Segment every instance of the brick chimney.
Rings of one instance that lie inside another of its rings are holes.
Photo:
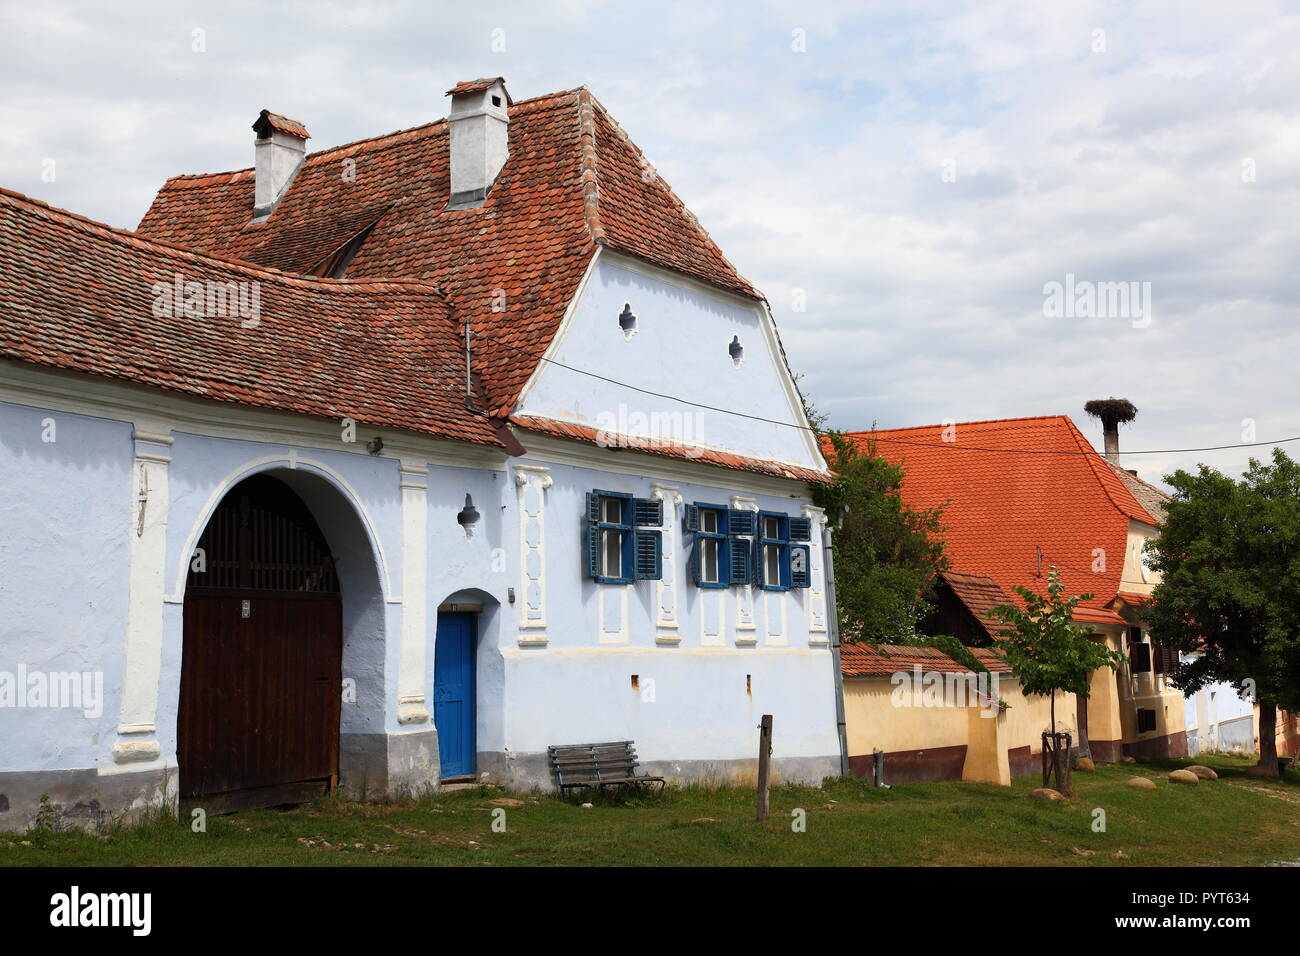
[[[508,109],[512,102],[501,76],[461,82],[446,93],[452,98],[449,115],[450,191],[447,209],[473,208],[482,205],[508,158]]]
[[[305,147],[309,134],[303,125],[297,121],[263,109],[252,127],[256,131],[255,148],[255,198],[253,214],[254,220],[264,219],[271,214],[297,173],[305,157]]]
[[[1091,400],[1084,405],[1085,413],[1102,421],[1105,454],[1106,458],[1117,466],[1120,462],[1118,427],[1121,422],[1130,422],[1136,418],[1139,410],[1129,400],[1112,397],[1105,399]]]

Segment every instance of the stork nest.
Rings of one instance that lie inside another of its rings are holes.
[[[1104,422],[1130,422],[1135,419],[1139,410],[1128,400],[1111,397],[1107,399],[1091,400],[1085,404],[1084,409],[1087,414],[1100,419]]]

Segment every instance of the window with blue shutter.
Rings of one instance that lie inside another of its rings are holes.
[[[637,580],[659,580],[662,576],[662,539],[660,531],[637,529],[632,532],[634,576]]]
[[[737,509],[729,509],[728,516],[728,534],[735,536],[751,536],[755,534],[755,515],[753,511]]]
[[[788,590],[791,586],[791,570],[789,532],[790,519],[787,515],[760,511],[758,515],[758,531],[754,540],[754,583],[766,590]]]
[[[789,520],[789,537],[791,541],[810,541],[812,538],[812,522],[810,518],[806,517],[791,517]]]
[[[728,571],[729,576],[728,580],[731,585],[747,585],[751,583],[751,579],[749,555],[750,543],[747,539],[732,537],[728,539],[729,550]]]
[[[662,501],[658,499],[635,499],[630,494],[597,490],[587,494],[586,562],[588,575],[599,583],[624,584],[643,579],[659,579],[662,574],[662,548],[661,533],[657,528],[662,522]],[[656,530],[647,530],[646,525],[656,526]]]
[[[810,549],[808,545],[790,545],[790,587],[795,588],[808,588],[810,584]]]
[[[727,509],[716,505],[699,504],[688,506],[688,527],[696,534],[691,555],[691,574],[696,585],[705,588],[724,588],[729,586],[729,554],[727,544]]]

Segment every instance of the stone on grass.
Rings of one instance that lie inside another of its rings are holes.
[[[1180,769],[1172,771],[1168,774],[1168,780],[1173,783],[1188,784],[1194,785],[1199,783],[1200,778],[1196,774],[1189,771]]]
[[[1093,760],[1087,757],[1078,757],[1072,766],[1075,771],[1082,771],[1086,772],[1095,770],[1095,764]]]
[[[1155,790],[1156,786],[1155,782],[1149,778],[1143,777],[1134,777],[1127,781],[1127,786],[1140,789]]]
[[[1193,765],[1184,769],[1194,774],[1201,780],[1213,780],[1218,779],[1217,773],[1212,769],[1208,767],[1200,765]]]
[[[1049,788],[1036,788],[1028,794],[1029,797],[1054,802],[1059,801],[1064,799],[1063,795],[1055,789]]]
[[[1131,756],[1124,756],[1121,762],[1127,764],[1134,764],[1137,762],[1135,758]]]

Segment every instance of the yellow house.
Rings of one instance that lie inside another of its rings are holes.
[[[1068,416],[1057,415],[854,433],[853,438],[904,469],[903,498],[913,508],[941,507],[950,570],[939,579],[935,611],[918,625],[923,633],[952,635],[975,647],[993,643],[987,611],[997,603],[1011,603],[1016,584],[1043,594],[1049,569],[1058,568],[1067,595],[1090,594],[1076,609],[1075,622],[1093,627],[1097,639],[1125,653],[1126,661],[1118,672],[1103,667],[1092,675],[1089,699],[1058,694],[1053,728],[1048,698],[1022,695],[1013,674],[997,673],[998,714],[992,715],[981,701],[920,707],[893,690],[917,679],[896,676],[919,664],[922,681],[931,669],[944,677],[964,669],[942,654],[912,662],[916,647],[878,652],[845,645],[842,666],[850,765],[861,776],[882,765],[885,782],[932,779],[975,779],[1006,783],[1013,777],[1035,772],[1041,764],[1041,733],[1051,730],[1071,733],[1080,750],[1100,761],[1187,755],[1183,696],[1166,677],[1176,659],[1171,650],[1152,646],[1142,624],[1140,607],[1156,581],[1142,559],[1142,542],[1157,534],[1162,493],[1096,452]]]

